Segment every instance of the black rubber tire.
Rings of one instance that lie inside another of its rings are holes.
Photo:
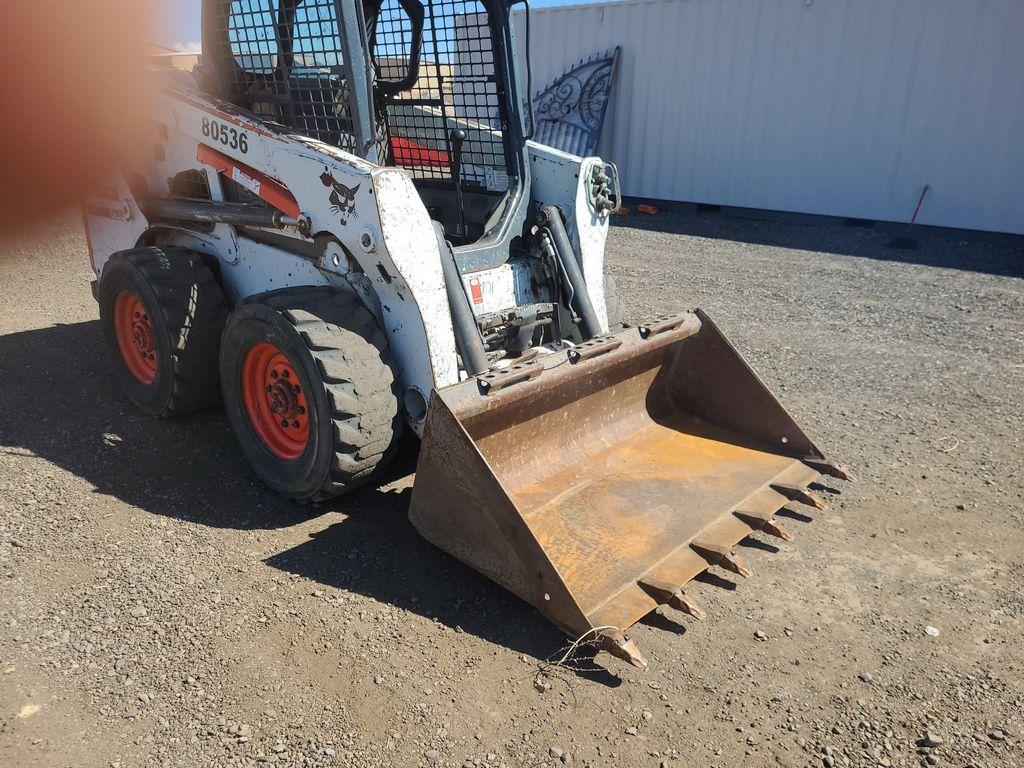
[[[618,291],[616,282],[613,276],[606,273],[604,279],[604,292],[609,331],[613,332],[624,329],[625,305]]]
[[[367,482],[392,459],[402,428],[400,388],[386,339],[373,316],[357,298],[325,286],[278,290],[246,301],[229,316],[222,341],[220,365],[224,405],[243,452],[259,478],[278,494],[299,501],[319,502],[343,494]],[[309,407],[309,437],[303,454],[290,462],[276,457],[256,434],[244,405],[241,390],[242,367],[248,350],[258,342],[269,342],[285,354],[299,378]]]
[[[114,376],[129,399],[142,411],[157,417],[166,417],[194,412],[215,406],[221,401],[218,374],[219,343],[227,316],[226,302],[217,279],[196,252],[180,247],[143,247],[120,253],[105,264],[97,289],[102,334],[113,362]],[[113,323],[114,301],[124,290],[134,292],[149,316],[157,359],[156,377],[145,385],[130,373],[118,349]]]

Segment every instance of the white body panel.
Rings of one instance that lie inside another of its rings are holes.
[[[232,114],[198,92],[165,87],[166,127],[163,161],[154,159],[146,177],[152,191],[167,193],[167,179],[180,172],[198,167],[195,150],[203,143],[234,160],[259,171],[286,186],[312,223],[312,237],[323,232],[337,238],[370,282],[379,301],[379,321],[386,332],[404,387],[417,389],[427,399],[432,388],[457,382],[458,374],[453,333],[432,224],[408,176],[400,170],[382,168],[330,146],[300,136],[275,132],[256,120]],[[222,264],[221,275],[227,297],[232,303],[254,294],[291,286],[333,284],[342,285],[353,266],[347,258],[310,259],[243,237],[230,225],[216,225],[211,233],[172,232],[170,240],[216,256]],[[97,277],[110,254],[135,246],[148,225],[136,206],[132,220],[124,222],[98,217],[87,217]],[[203,134],[204,118],[245,134],[245,152],[230,138],[226,144]],[[331,201],[335,182],[351,193],[351,199],[341,210]],[[212,199],[224,199],[216,171],[206,168]],[[330,185],[321,177],[328,174]]]
[[[558,205],[565,216],[567,233],[574,247],[580,252],[582,269],[594,308],[603,331],[608,331],[607,312],[604,296],[604,253],[608,229],[608,213],[596,211],[588,198],[586,183],[593,166],[603,164],[599,158],[581,158],[535,142],[528,142],[532,183],[532,198],[543,203]]]
[[[119,170],[113,172],[103,195],[96,195],[82,206],[83,220],[89,251],[90,264],[98,276],[110,254],[134,244],[149,226],[129,189],[123,173]]]
[[[474,312],[478,316],[487,313],[498,312],[526,304],[531,304],[549,300],[545,291],[545,279],[539,264],[535,261],[510,261],[496,268],[465,274],[462,278]]]

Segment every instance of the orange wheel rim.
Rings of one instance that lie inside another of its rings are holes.
[[[153,382],[156,377],[158,357],[154,342],[154,336],[152,326],[148,313],[136,294],[130,291],[125,291],[118,294],[115,300],[113,322],[115,336],[119,353],[127,369],[136,380],[147,385]]]
[[[246,352],[242,368],[242,398],[250,422],[264,446],[276,457],[283,460],[293,460],[302,455],[308,442],[309,426],[306,396],[296,371],[287,357],[273,344],[262,342],[254,345]]]

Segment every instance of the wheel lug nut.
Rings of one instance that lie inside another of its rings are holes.
[[[267,393],[271,393],[273,391],[273,387],[269,385],[266,386],[266,391]]]
[[[300,388],[297,384],[292,387],[292,391],[295,395],[300,393]]]
[[[283,371],[282,370],[282,375],[284,378],[288,378],[290,377],[290,373],[287,369]]]
[[[297,412],[300,416],[301,415],[305,414],[306,411],[304,407],[300,406],[297,408]]]
[[[269,372],[272,379],[277,379],[278,375],[277,371],[273,371]]]
[[[281,421],[281,425],[282,427],[286,427],[288,426],[288,422],[287,419],[282,419]]]
[[[292,425],[294,428],[298,428],[299,426],[299,422],[296,420],[295,419],[292,423]]]

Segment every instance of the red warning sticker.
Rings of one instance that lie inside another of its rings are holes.
[[[483,304],[483,295],[480,278],[476,277],[472,277],[469,281],[470,291],[473,304]]]

